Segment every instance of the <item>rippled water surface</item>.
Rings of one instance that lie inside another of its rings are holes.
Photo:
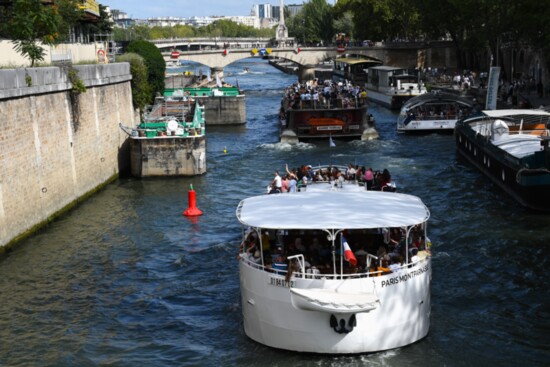
[[[336,148],[329,148],[328,141],[293,146],[278,144],[277,114],[283,89],[297,78],[282,73],[262,61],[250,59],[226,67],[226,81],[239,84],[247,95],[247,126],[238,127],[208,127],[207,174],[202,177],[170,179],[121,179],[21,244],[0,261],[0,366],[399,366],[541,366],[550,364],[550,283],[549,277],[550,215],[527,212],[466,163],[457,160],[453,136],[436,134],[416,136],[398,135],[395,130],[396,114],[376,105],[370,108],[382,137],[375,142],[336,141]],[[420,196],[431,211],[429,231],[434,247],[431,330],[426,338],[408,347],[372,355],[338,356],[305,355],[268,348],[249,340],[243,332],[236,253],[241,229],[234,213],[240,199],[264,192],[274,169],[329,162],[341,164],[352,163],[390,170],[400,191]],[[195,185],[198,207],[206,213],[194,222],[181,215],[187,206],[188,185]],[[243,67],[249,67],[252,73],[242,74]]]

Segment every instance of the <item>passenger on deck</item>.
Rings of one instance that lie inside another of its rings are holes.
[[[282,181],[281,192],[284,193],[288,192],[289,188],[289,184],[290,182],[289,177],[288,175],[284,175],[282,178]]]
[[[418,249],[416,248],[412,248],[410,251],[410,263],[414,264],[418,262],[419,262],[420,259],[418,255]]]
[[[395,256],[391,258],[391,262],[389,266],[390,271],[393,273],[399,272],[401,269],[401,262],[399,258]]]
[[[297,192],[297,181],[295,176],[291,174],[288,187],[288,191],[289,193],[293,193]]]
[[[306,251],[306,248],[302,242],[301,238],[299,236],[297,239],[296,237],[294,244],[296,249],[298,253],[302,253],[303,255]]]
[[[367,171],[366,171],[364,175],[364,179],[366,184],[366,189],[368,190],[372,190],[374,182],[374,175],[373,171],[371,167],[369,167]]]
[[[272,264],[272,269],[276,271],[277,274],[285,274],[288,269],[288,264],[285,257],[281,254],[279,254],[276,259]]]
[[[281,192],[282,184],[282,179],[277,170],[274,173],[275,176],[273,181],[272,182],[272,189],[270,192],[270,194],[275,193],[279,193]]]
[[[382,259],[379,263],[381,264],[377,267],[378,274],[378,276],[387,274],[391,272],[391,271],[388,265],[388,261],[386,259]]]
[[[380,187],[381,191],[391,191],[392,189],[391,184],[390,186],[391,180],[391,176],[388,170],[386,169],[384,169],[381,175]]]

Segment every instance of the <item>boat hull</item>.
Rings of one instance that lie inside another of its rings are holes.
[[[457,121],[456,119],[448,120],[450,119],[436,119],[432,120],[424,120],[412,121],[405,125],[398,122],[397,131],[402,132],[423,132],[442,131],[453,132]]]
[[[476,134],[465,124],[458,123],[455,132],[456,145],[458,154],[467,160],[476,167],[488,177],[498,186],[525,207],[539,211],[550,211],[550,171],[543,169],[528,175],[522,173],[524,168],[519,159],[507,154],[489,142],[486,138],[479,134]]]
[[[283,276],[257,269],[244,260],[240,261],[240,279],[244,328],[248,337],[262,344],[276,348],[301,352],[329,354],[350,354],[376,352],[401,347],[416,342],[427,335],[430,325],[430,308],[431,258],[427,257],[414,266],[400,272],[377,277],[367,277],[342,280],[334,279],[309,279],[293,277],[288,285]],[[306,310],[293,304],[289,285],[295,288],[314,288],[337,289],[343,292],[369,292],[377,296],[380,302],[376,308],[355,314]]]
[[[378,134],[374,126],[374,120],[371,116],[367,114],[367,107],[363,106],[351,108],[318,108],[286,109],[285,116],[284,126],[282,125],[280,134],[282,142],[293,142],[320,139],[336,138],[369,140],[378,138]]]
[[[405,94],[399,93],[392,94],[391,92],[385,93],[376,91],[371,89],[367,89],[367,95],[369,100],[388,108],[394,110],[399,110],[407,100],[414,97],[420,95],[417,93],[410,93]]]

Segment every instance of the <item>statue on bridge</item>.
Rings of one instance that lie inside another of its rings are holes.
[[[293,39],[288,37],[288,29],[285,24],[284,19],[284,1],[280,0],[280,8],[279,25],[277,26],[275,38],[278,46],[279,47],[291,46],[293,43]]]

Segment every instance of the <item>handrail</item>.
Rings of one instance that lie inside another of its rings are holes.
[[[382,275],[383,271],[378,270],[373,272],[370,271],[358,273],[339,273],[335,274],[333,273],[329,274],[321,273],[316,275],[308,273],[305,271],[299,272],[297,271],[293,272],[293,276],[297,278],[301,278],[305,279],[314,276],[315,279],[331,279],[335,280],[337,279],[360,278],[365,278]],[[273,273],[273,275],[279,275],[285,277],[289,270],[285,270],[279,269],[275,270],[264,265],[253,262],[246,255],[246,253],[240,253],[240,259],[250,266],[266,272]],[[428,257],[417,262],[411,262],[401,265],[398,272],[389,274],[398,274],[403,269],[416,266],[423,263]],[[288,259],[296,259],[300,262],[301,261],[297,258],[301,256],[303,261],[303,257],[302,253],[297,255],[289,256]],[[367,254],[374,258],[378,258],[375,255]]]

